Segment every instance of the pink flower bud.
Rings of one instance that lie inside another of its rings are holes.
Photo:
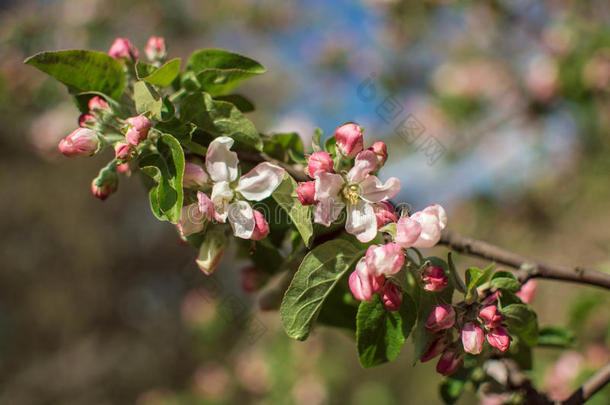
[[[315,181],[308,181],[306,182],[302,182],[298,184],[297,189],[297,195],[299,200],[302,205],[307,206],[315,204]]]
[[[384,165],[387,160],[388,155],[387,150],[386,144],[383,142],[379,141],[377,142],[376,142],[369,148],[368,149],[374,152],[377,157],[378,161],[377,169],[378,169]]]
[[[255,221],[255,226],[254,230],[250,239],[257,241],[265,238],[269,234],[270,230],[269,226],[262,213],[257,210],[253,210],[253,213]]]
[[[89,98],[88,106],[89,110],[93,112],[100,111],[106,111],[110,109],[108,104],[102,97],[98,96],[95,96],[90,99]]]
[[[129,163],[122,163],[124,164],[117,165],[117,170],[118,172],[126,175],[129,176],[131,175],[131,168]]]
[[[188,188],[192,188],[196,189],[204,186],[209,183],[209,177],[207,173],[202,166],[194,162],[186,161],[185,166],[183,177],[183,187]]]
[[[448,376],[456,372],[461,366],[463,362],[463,356],[456,351],[451,349],[444,352],[439,360],[437,364],[436,371],[440,374],[444,376]]]
[[[502,320],[502,315],[499,313],[496,305],[488,305],[481,310],[478,315],[479,317],[487,328],[495,328],[501,326]]]
[[[78,121],[79,125],[79,126],[84,128],[87,127],[92,126],[96,123],[96,119],[93,115],[86,113],[79,115]]]
[[[135,151],[134,150],[131,145],[128,144],[123,142],[117,142],[114,147],[115,149],[115,155],[116,159],[123,161],[124,161],[128,160],[132,158]]]
[[[309,157],[307,169],[307,173],[311,178],[315,178],[315,175],[319,172],[334,172],[334,163],[331,156],[326,152],[315,152]]]
[[[102,200],[104,200],[116,191],[118,187],[118,175],[115,167],[110,166],[101,169],[97,177],[93,180],[91,184],[91,188],[93,195]]]
[[[136,146],[140,143],[138,142],[145,140],[152,125],[151,121],[145,117],[141,115],[126,119],[127,127],[126,139],[129,144]]]
[[[422,362],[426,362],[434,358],[444,351],[447,347],[449,343],[447,336],[444,334],[440,334],[435,338],[427,349],[421,357],[420,360]]]
[[[424,210],[416,212],[411,216],[411,219],[417,221],[421,226],[421,232],[419,236],[412,246],[419,248],[430,248],[437,244],[441,237],[442,230],[446,227],[447,221],[447,216],[444,208],[436,203],[425,208]]]
[[[526,282],[526,283],[522,285],[520,290],[516,294],[524,303],[529,304],[534,299],[537,289],[537,284],[535,280],[531,279]]]
[[[490,345],[498,349],[503,352],[505,352],[509,349],[510,343],[510,337],[506,328],[500,326],[492,329],[488,331],[486,336],[488,341]]]
[[[363,141],[362,128],[356,124],[350,123],[338,127],[335,132],[336,144],[337,150],[343,155],[349,157],[355,157],[359,152],[363,150]]]
[[[382,300],[384,305],[388,311],[397,311],[400,309],[402,302],[402,293],[399,288],[399,287],[389,281],[385,283],[382,292]]]
[[[396,216],[394,208],[392,204],[388,201],[381,201],[381,202],[374,204],[373,207],[376,218],[377,223],[377,227],[380,228],[385,225],[389,223],[396,222]]]
[[[93,130],[86,128],[79,128],[71,133],[64,139],[59,142],[58,149],[66,156],[71,157],[92,156],[97,152],[100,146],[100,141],[98,135]]]
[[[350,274],[348,282],[351,292],[356,299],[360,301],[371,301],[373,296],[380,291],[383,287],[385,280],[384,276],[375,276],[367,267],[365,259],[363,258],[358,263],[355,270]]]
[[[461,336],[462,342],[465,352],[473,354],[477,354],[481,353],[484,339],[484,334],[482,328],[473,322],[467,322],[462,326]]]
[[[425,326],[426,330],[430,333],[435,333],[450,328],[454,325],[456,317],[455,311],[451,305],[438,305],[433,308],[428,317],[426,321]]]
[[[147,57],[150,61],[160,61],[166,58],[167,54],[165,42],[165,39],[162,37],[151,36],[149,39],[145,48],[145,52]]]
[[[205,238],[200,248],[198,257],[196,260],[198,267],[207,275],[211,275],[214,271],[222,258],[227,241],[224,233],[215,231],[208,230],[206,233]]]
[[[114,42],[109,49],[108,54],[112,57],[118,60],[127,60],[132,62],[136,61],[139,57],[139,53],[136,47],[132,45],[128,39],[124,38],[116,38]]]
[[[422,280],[425,290],[434,292],[438,292],[443,290],[448,284],[448,278],[444,270],[441,268],[433,266],[428,266],[424,271],[422,275]]]
[[[386,276],[398,273],[402,268],[405,259],[403,251],[398,245],[392,242],[390,242],[384,245],[371,245],[367,250],[365,258],[369,270],[375,272],[377,276],[384,275]]]
[[[241,286],[244,291],[248,293],[253,293],[260,289],[260,288],[264,283],[265,278],[261,271],[260,271],[253,265],[249,265],[241,268]]]

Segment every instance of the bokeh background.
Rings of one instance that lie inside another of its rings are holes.
[[[246,262],[229,253],[213,278],[206,278],[192,262],[197,252],[180,243],[172,226],[155,221],[137,176],[122,179],[119,192],[103,203],[91,196],[88,185],[106,158],[66,159],[59,154],[55,144],[77,126],[77,111],[63,87],[21,61],[40,50],[87,48],[106,51],[116,36],[128,37],[142,50],[149,35],[166,36],[170,55],[186,58],[195,48],[220,47],[253,57],[269,69],[265,75],[248,81],[241,91],[255,101],[258,111],[249,115],[262,132],[298,131],[306,141],[318,126],[328,137],[341,122],[356,121],[365,127],[367,143],[380,138],[389,144],[390,159],[381,176],[398,175],[404,186],[396,201],[406,201],[416,209],[437,201],[447,208],[452,229],[548,261],[610,270],[610,6],[606,0],[556,1],[266,0],[2,0],[0,8],[0,404],[331,404],[378,405],[440,403],[433,363],[413,367],[409,344],[395,363],[366,371],[359,367],[352,335],[322,327],[306,342],[293,342],[283,334],[277,313],[258,310],[255,295],[243,290],[240,270]],[[537,349],[532,376],[538,386],[559,397],[610,358],[608,296],[593,288],[541,281],[533,304],[543,326],[562,325],[575,331],[575,346],[566,354],[552,349]],[[610,395],[606,389],[591,403],[608,404]],[[418,136],[403,136],[406,123],[417,129]],[[465,395],[459,403],[478,403],[474,395]],[[461,267],[479,262],[460,256]]]

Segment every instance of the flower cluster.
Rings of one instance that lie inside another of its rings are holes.
[[[96,95],[89,99],[87,106],[88,111],[81,114],[78,119],[79,128],[60,141],[58,147],[61,153],[68,157],[92,156],[100,152],[107,146],[112,146],[115,151],[115,160],[102,169],[91,185],[92,193],[103,201],[118,189],[118,173],[130,174],[130,163],[138,154],[142,150],[148,146],[147,140],[153,124],[147,116],[137,115],[125,118],[120,116],[118,109],[102,96]],[[125,66],[132,65],[139,59],[139,51],[130,41],[124,38],[117,38],[108,51],[109,55],[125,64]],[[147,57],[153,62],[162,62],[166,56],[164,38],[151,37],[146,48]],[[104,134],[121,134],[124,138],[111,137]]]
[[[451,305],[439,305],[432,308],[425,325],[427,332],[433,335],[432,340],[425,353],[421,356],[420,361],[426,362],[441,354],[436,371],[443,375],[450,375],[459,369],[462,364],[464,353],[477,354],[482,353],[485,337],[490,345],[504,353],[510,348],[510,337],[506,328],[503,324],[503,317],[497,306],[498,293],[494,293],[483,301],[468,308],[464,308],[459,306],[455,308]]]

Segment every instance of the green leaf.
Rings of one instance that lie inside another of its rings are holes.
[[[142,62],[138,62],[136,66],[137,75],[140,80],[161,87],[167,87],[177,78],[180,72],[181,58],[174,58],[158,68],[152,65]]]
[[[277,202],[279,206],[287,212],[294,225],[299,232],[306,246],[310,246],[313,234],[312,213],[312,208],[301,204],[296,196],[297,183],[290,175],[286,173],[282,182],[272,194],[273,199]]]
[[[574,333],[571,331],[561,327],[544,327],[539,330],[538,341],[538,346],[546,346],[551,347],[566,348],[570,347],[573,343],[574,339]]]
[[[42,52],[34,55],[25,60],[24,63],[33,66],[46,73],[78,92],[94,91],[106,94],[115,99],[119,99],[125,88],[126,82],[122,64],[105,53],[85,50],[66,50],[64,51]]]
[[[185,163],[183,151],[178,141],[173,136],[166,134],[162,134],[157,142],[157,152],[151,152],[140,159],[139,164],[141,171],[151,177],[153,181],[149,185],[149,195],[151,208],[156,217],[161,220],[166,220],[176,224],[180,218],[183,200],[182,182]]]
[[[194,52],[190,57],[187,64],[187,68],[195,73],[197,80],[204,90],[209,93],[215,95],[225,94],[233,89],[243,80],[250,77],[264,73],[266,70],[261,64],[251,59],[241,55],[218,49],[205,49]]]
[[[518,335],[528,346],[534,346],[537,344],[538,334],[537,317],[535,313],[528,305],[522,304],[512,304],[502,308],[501,312],[504,316],[510,332]]]
[[[228,102],[234,105],[243,113],[247,113],[255,110],[255,106],[249,99],[242,95],[236,94],[232,94],[230,95],[218,96],[214,97],[215,100]]]
[[[278,160],[289,163],[292,157],[291,150],[294,154],[303,155],[304,150],[302,141],[300,137],[297,133],[283,133],[281,134],[274,134],[267,138],[263,149],[266,154]]]
[[[456,289],[464,294],[468,293],[466,287],[454,264],[453,259],[452,252],[448,252],[448,265],[450,277]]]
[[[354,266],[357,260],[362,256],[364,252],[345,240],[333,240],[318,246],[306,255],[285,294],[280,310],[281,317],[284,328],[289,336],[295,339],[302,340],[307,338],[327,297],[347,271]]]
[[[314,135],[312,138],[312,146],[313,152],[319,152],[323,150],[321,144],[322,131],[318,128],[317,127],[314,131]]]
[[[482,285],[488,281],[494,268],[493,264],[482,270],[474,267],[467,269],[466,274],[466,278],[467,292],[466,299],[469,300],[473,299],[476,295],[476,291],[478,287]]]
[[[193,122],[201,129],[216,137],[221,136],[229,136],[236,140],[236,142],[253,147],[259,151],[263,149],[263,144],[259,134],[252,122],[245,117],[239,110],[239,109],[229,102],[213,100],[210,94],[201,92],[188,95],[181,101],[181,115],[184,120]]]
[[[150,113],[151,117],[157,120],[161,120],[161,110],[163,106],[163,102],[161,97],[151,85],[142,81],[139,81],[134,84],[134,95],[136,110],[138,114]]]
[[[494,277],[490,282],[490,287],[497,288],[502,290],[511,292],[515,293],[519,291],[521,286],[520,282],[514,278],[504,277]]]
[[[456,403],[459,398],[463,392],[466,385],[466,381],[459,379],[449,377],[444,379],[439,386],[440,394],[445,404],[449,404],[448,405]]]
[[[361,364],[365,368],[373,367],[395,359],[398,355],[416,321],[416,309],[415,304],[409,295],[404,294],[400,311],[391,312],[386,309],[378,296],[371,302],[361,302],[358,309],[357,320],[357,345]]]

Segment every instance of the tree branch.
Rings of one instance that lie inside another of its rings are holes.
[[[540,278],[560,280],[592,285],[605,288],[610,289],[610,274],[603,273],[595,270],[582,267],[572,267],[561,265],[556,265],[538,261],[506,250],[482,241],[476,240],[454,232],[449,230],[444,230],[439,243],[447,246],[457,252],[480,257],[519,269],[516,273],[517,277],[522,283],[532,278]]]
[[[578,405],[583,403],[589,399],[606,385],[610,382],[610,363],[608,363],[592,376],[577,390],[567,399],[560,403],[562,405]]]

